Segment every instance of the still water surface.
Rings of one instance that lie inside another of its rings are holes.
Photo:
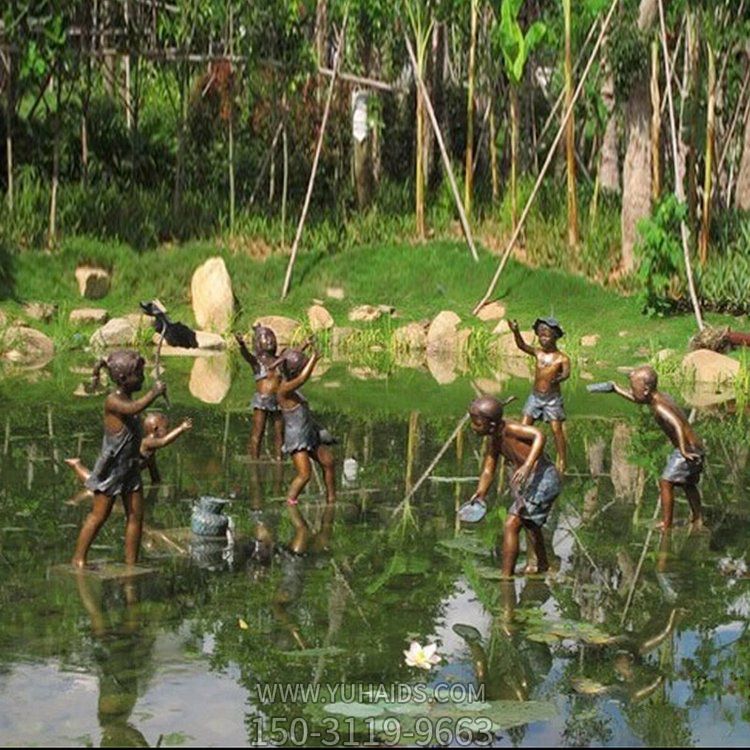
[[[196,429],[159,455],[164,486],[149,492],[143,564],[152,572],[137,578],[72,574],[58,567],[69,559],[87,503],[61,458],[79,452],[92,464],[101,438],[100,399],[22,407],[6,402],[0,498],[0,743],[28,745],[244,745],[277,740],[314,744],[368,740],[439,743],[436,736],[399,737],[358,719],[324,712],[321,701],[359,699],[366,685],[410,692],[411,729],[420,709],[417,686],[443,684],[484,691],[485,701],[533,702],[529,722],[477,737],[497,745],[750,745],[750,579],[745,577],[750,520],[747,431],[737,418],[719,413],[698,415],[697,425],[710,450],[702,487],[711,532],[691,535],[683,524],[665,538],[652,531],[656,477],[668,450],[659,434],[635,409],[570,419],[571,473],[545,530],[557,570],[552,575],[500,583],[492,554],[509,500],[504,482],[484,523],[473,529],[456,529],[455,506],[473,491],[481,443],[467,432],[450,449],[434,474],[445,481],[427,481],[407,507],[398,505],[453,429],[472,393],[470,382],[454,384],[443,415],[406,408],[382,414],[354,400],[359,383],[341,377],[334,409],[321,384],[309,389],[311,401],[323,404],[321,419],[340,439],[336,455],[356,459],[360,473],[342,492],[334,511],[326,508],[314,479],[297,513],[283,503],[291,466],[247,461],[248,415],[242,408],[209,407],[178,393],[170,414],[174,420],[193,414]],[[195,544],[187,533],[193,500],[206,493],[229,497],[237,536],[233,547]],[[441,663],[428,674],[405,666],[403,654],[411,639],[437,642]],[[99,538],[92,559],[122,560],[122,515],[114,512]],[[259,564],[248,557],[261,527],[278,548],[270,564]],[[320,693],[274,694],[273,688],[318,687]],[[373,387],[391,399],[398,384],[382,383]],[[676,515],[684,521],[688,507],[680,502]],[[295,540],[304,557],[286,550]]]

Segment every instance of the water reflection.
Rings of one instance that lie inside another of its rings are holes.
[[[154,637],[145,629],[139,606],[138,581],[125,579],[114,582],[116,591],[111,592],[116,603],[105,605],[103,586],[96,592],[92,578],[86,573],[80,572],[75,576],[79,598],[89,617],[92,640],[92,652],[98,676],[99,691],[97,714],[102,733],[101,747],[148,747],[149,743],[130,720],[137,699],[151,675],[151,659]]]

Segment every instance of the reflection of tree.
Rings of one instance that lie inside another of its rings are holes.
[[[139,608],[137,588],[138,583],[132,580],[119,581],[125,601],[124,611],[119,612],[113,608],[105,613],[102,607],[102,596],[95,594],[90,576],[82,572],[76,576],[79,597],[90,618],[93,638],[93,654],[99,673],[98,719],[102,730],[102,747],[147,747],[148,743],[139,730],[130,723],[130,717],[138,697],[139,690],[149,675],[154,638],[143,630]]]
[[[571,747],[583,747],[603,745],[609,742],[612,737],[611,721],[609,717],[600,715],[596,706],[592,706],[590,699],[574,697],[571,703],[562,736],[564,744]]]

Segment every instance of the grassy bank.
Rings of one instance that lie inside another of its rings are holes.
[[[173,317],[194,325],[189,295],[191,277],[196,267],[210,256],[219,255],[225,259],[239,305],[235,327],[246,331],[259,314],[282,314],[306,320],[305,312],[314,299],[323,299],[338,325],[348,325],[347,312],[360,303],[395,305],[397,318],[375,325],[386,330],[403,322],[430,318],[443,309],[454,310],[466,323],[489,331],[489,324],[482,324],[470,316],[471,307],[482,294],[496,266],[497,257],[482,250],[479,263],[473,262],[463,242],[437,241],[420,244],[364,244],[346,253],[303,252],[298,260],[289,297],[283,303],[279,296],[288,257],[275,254],[261,261],[226,246],[204,243],[162,247],[155,251],[138,253],[127,246],[78,238],[66,242],[56,254],[27,253],[17,256],[13,268],[14,297],[0,305],[10,316],[21,315],[22,302],[35,300],[56,302],[59,310],[52,324],[34,324],[54,337],[61,348],[72,342],[73,330],[67,321],[70,309],[83,306],[104,306],[112,316],[137,311],[137,301],[158,297],[167,305]],[[496,295],[507,307],[508,317],[516,317],[527,328],[538,315],[555,314],[569,333],[563,343],[575,354],[581,335],[600,334],[599,344],[585,352],[589,359],[614,366],[630,363],[647,349],[653,351],[666,347],[683,349],[695,329],[692,317],[647,318],[641,314],[637,301],[561,271],[534,269],[511,260],[499,284]],[[77,263],[94,262],[112,270],[113,282],[108,297],[91,303],[80,298],[74,274]],[[330,285],[344,288],[345,300],[326,299],[326,290]],[[711,315],[709,321],[718,325],[731,320],[725,316]],[[734,319],[734,327],[741,328],[744,321]]]

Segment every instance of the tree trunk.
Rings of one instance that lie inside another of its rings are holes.
[[[131,62],[130,53],[124,55],[123,59],[124,63],[124,97],[126,113],[126,124],[128,132],[132,132],[133,126],[132,80],[131,79]],[[130,19],[129,4],[129,0],[124,0],[124,19],[126,31],[129,38],[129,23]]]
[[[601,96],[605,107],[608,112],[608,118],[601,146],[598,178],[601,191],[617,194],[620,192],[620,182],[618,144],[617,117],[615,109],[616,105],[613,76],[607,65],[607,72],[602,81]]]
[[[14,72],[12,64],[12,54],[10,49],[5,57],[7,76],[6,105],[6,156],[7,186],[6,199],[9,212],[13,213],[14,203],[13,160],[13,122],[15,113],[14,86]]]
[[[425,214],[425,182],[424,159],[424,137],[425,123],[423,97],[420,89],[417,84],[416,93],[416,155],[415,178],[415,200],[416,228],[418,236],[422,239],[426,237]]]
[[[235,215],[235,174],[234,151],[233,112],[234,107],[233,92],[233,80],[230,76],[230,81],[228,89],[229,103],[228,110],[228,165],[229,187],[229,223],[230,235],[234,233]],[[233,9],[230,3],[229,16],[229,47],[230,57],[233,57],[234,51],[233,40]]]
[[[572,249],[578,246],[578,216],[576,186],[575,135],[575,118],[572,110],[566,124],[566,152],[567,174],[567,202],[568,224],[568,244]],[[574,92],[572,68],[571,29],[571,0],[563,0],[565,34],[565,112],[571,107]]]
[[[512,82],[509,87],[510,99],[511,141],[511,177],[510,182],[511,204],[511,214],[513,229],[515,230],[518,216],[517,211],[517,179],[518,163],[519,123],[520,118],[519,107],[519,100],[517,88]]]
[[[318,0],[316,6],[315,31],[315,47],[318,65],[327,67],[327,32],[328,28],[327,7],[327,0]],[[321,78],[321,83],[317,89],[317,98],[318,102],[322,101],[324,93],[324,89]]]
[[[287,102],[286,92],[283,98],[282,105],[284,113],[284,119],[282,127],[282,145],[283,165],[282,188],[281,217],[281,242],[282,250],[285,246],[285,232],[286,216],[288,193],[288,173],[289,161],[287,129],[286,124]]]
[[[707,47],[708,67],[708,73],[706,141],[704,187],[701,226],[699,237],[699,254],[701,266],[705,268],[708,258],[708,252],[711,218],[711,210],[713,186],[713,170],[715,143],[715,114],[716,92],[716,75],[715,56],[712,48],[709,43]]]
[[[492,182],[492,193],[493,203],[498,203],[500,194],[500,186],[497,143],[496,144],[497,132],[495,118],[495,111],[492,99],[490,102],[490,120],[489,124],[490,130],[490,142],[489,146],[490,150],[491,174]]]
[[[742,156],[737,180],[735,196],[735,205],[737,209],[745,211],[750,211],[750,118],[748,118],[745,125]]]
[[[634,85],[626,105],[625,118],[627,147],[623,169],[623,194],[621,218],[622,239],[621,266],[623,271],[630,272],[635,268],[634,249],[637,239],[637,223],[651,214],[651,160],[650,137],[651,106],[648,78],[642,77]],[[640,32],[646,32],[656,20],[658,9],[656,0],[640,0],[638,25]]]
[[[653,39],[651,47],[651,81],[650,88],[652,112],[651,125],[652,192],[652,200],[657,203],[661,194],[661,159],[660,142],[661,120],[661,100],[659,86],[659,44],[658,39]]]
[[[468,67],[467,104],[467,120],[465,162],[464,208],[467,218],[471,216],[473,184],[473,152],[474,130],[474,86],[478,12],[478,0],[471,0],[470,17],[470,41]]]
[[[55,243],[57,235],[57,227],[56,223],[57,213],[57,203],[59,179],[60,136],[61,82],[60,70],[54,78],[57,91],[55,106],[55,111],[53,117],[53,157],[50,204],[47,244],[49,248],[53,247]]]
[[[359,91],[353,95],[353,116],[358,113],[361,120],[364,116],[365,123],[358,122],[356,127],[353,119],[353,164],[354,180],[358,206],[360,210],[366,209],[370,202],[372,193],[371,142],[370,131],[367,125],[368,102],[369,96],[366,92]]]
[[[186,72],[179,76],[180,118],[178,141],[175,170],[175,180],[172,211],[175,228],[178,224],[178,219],[182,203],[182,198],[184,175],[184,167],[185,145],[187,134],[187,111],[188,107]]]

